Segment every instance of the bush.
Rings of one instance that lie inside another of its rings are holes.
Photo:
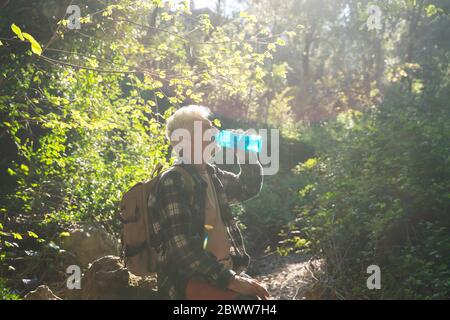
[[[4,279],[0,278],[0,300],[19,300],[20,298],[19,296],[11,292],[11,290],[5,286],[5,282]]]
[[[293,219],[293,210],[297,200],[296,195],[297,190],[302,186],[303,182],[299,179],[289,172],[282,172],[276,175],[265,177],[262,189],[258,196],[246,202],[240,207],[235,208],[234,210],[241,210],[246,213],[240,217],[240,221],[245,225],[246,231],[246,235],[249,239],[247,243],[250,250],[260,251],[265,249],[269,246],[272,248],[278,242],[280,231],[287,223]]]
[[[309,161],[298,167],[301,177],[310,179],[310,183],[299,192],[300,204],[298,208],[299,228],[311,242],[312,251],[325,258],[327,278],[325,285],[332,287],[338,296],[350,298],[446,298],[450,296],[449,270],[450,260],[450,224],[448,187],[450,183],[450,142],[447,135],[450,130],[450,113],[445,100],[433,102],[433,110],[420,99],[415,99],[399,90],[390,92],[381,106],[363,114],[349,114],[340,121],[323,126],[328,134],[321,133],[320,141],[327,137],[323,144],[328,148],[320,148],[320,157],[318,163]],[[381,290],[367,290],[367,267],[373,264],[381,267]]]

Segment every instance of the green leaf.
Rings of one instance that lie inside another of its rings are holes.
[[[13,232],[12,234],[14,238],[18,240],[22,240],[23,238],[19,233],[15,233]]]
[[[32,35],[29,34],[24,32],[23,34],[22,32],[23,37],[31,43],[31,46],[32,52],[38,55],[41,55],[42,51],[42,49],[40,45],[35,39]]]
[[[19,27],[13,23],[11,26],[12,31],[17,35],[19,39],[23,41],[25,40],[21,30],[20,27]]]
[[[28,175],[29,169],[29,167],[27,165],[23,164],[22,165],[21,163],[20,168],[26,175]]]
[[[276,45],[273,43],[269,43],[267,47],[269,49],[267,50],[274,51],[276,50]]]
[[[436,14],[437,12],[436,6],[432,4],[428,5],[425,9],[427,16],[428,17],[430,17]]]
[[[433,4],[429,4],[425,9],[425,11],[427,15],[427,17],[431,17],[437,14],[441,14],[445,12],[444,11],[442,8],[437,7]]]
[[[29,237],[36,238],[38,238],[38,235],[35,233],[31,231],[28,231],[28,233]]]
[[[35,54],[40,56],[42,52],[42,49],[40,45],[36,42],[37,43],[31,43],[31,48],[33,53],[35,53]]]
[[[70,235],[70,233],[66,231],[62,232],[61,232],[59,236],[60,237],[69,237]]]
[[[285,40],[281,38],[279,38],[276,40],[276,44],[279,46],[285,46],[286,44]]]

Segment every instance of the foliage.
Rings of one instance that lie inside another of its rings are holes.
[[[448,189],[450,178],[449,164],[450,146],[448,138],[450,114],[446,100],[435,99],[432,110],[419,99],[415,99],[398,89],[391,93],[380,107],[364,113],[350,130],[343,124],[335,123],[327,126],[336,145],[322,154],[319,161],[309,161],[298,168],[300,174],[309,177],[311,184],[299,192],[300,202],[298,209],[300,228],[311,242],[315,252],[326,258],[328,280],[339,295],[345,297],[396,298],[444,298],[450,295],[448,279],[450,256]],[[382,271],[382,290],[369,291],[366,287],[366,268],[373,264],[379,265]]]
[[[6,287],[5,286],[5,280],[1,278],[0,279],[0,300],[20,300],[20,298],[17,294],[11,293],[10,289]]]
[[[158,162],[168,166],[172,161],[164,134],[164,120],[179,106],[189,103],[204,103],[214,108],[223,101],[232,97],[257,107],[254,98],[267,88],[266,82],[272,77],[262,69],[277,47],[277,37],[264,43],[262,47],[271,47],[261,52],[255,52],[257,25],[254,17],[242,16],[223,23],[213,15],[191,13],[187,0],[176,6],[157,1],[120,0],[106,5],[96,1],[86,1],[86,6],[82,8],[81,30],[71,30],[64,3],[52,0],[31,4],[21,0],[8,4],[11,14],[0,14],[1,30],[0,62],[2,66],[0,84],[0,121],[1,139],[8,146],[2,156],[1,175],[10,182],[0,185],[6,191],[0,200],[1,220],[0,246],[7,259],[21,255],[31,247],[41,252],[70,225],[78,221],[99,222],[114,234],[118,232],[118,202],[123,192],[136,182],[147,178]],[[52,20],[56,29],[34,23],[31,29],[27,21],[41,21],[45,18]],[[10,264],[2,261],[1,274],[11,274]],[[32,17],[20,13],[29,6],[33,7]],[[33,36],[21,30],[30,30]],[[274,77],[282,75],[282,69]]]
[[[158,162],[167,167],[172,161],[164,134],[164,120],[178,107],[191,103],[209,105],[217,115],[217,125],[281,129],[280,174],[266,178],[260,195],[236,209],[253,249],[276,248],[282,254],[307,251],[325,260],[324,286],[337,298],[409,298],[432,299],[449,297],[449,159],[450,25],[448,0],[376,1],[383,13],[380,28],[371,31],[367,26],[369,0],[246,0],[248,10],[232,15],[204,10],[191,10],[190,1],[83,0],[80,30],[70,30],[66,4],[58,0],[33,1],[17,0],[0,2],[0,137],[2,152],[0,163],[0,278],[1,297],[18,298],[11,291],[24,276],[45,281],[48,274],[41,270],[55,255],[62,255],[54,241],[68,235],[66,227],[76,222],[101,223],[112,233],[117,233],[117,205],[122,193],[137,181],[147,178]],[[382,290],[370,292],[366,287],[366,267],[377,263],[382,269]],[[14,261],[27,261],[27,265],[20,269]]]
[[[302,187],[303,181],[289,172],[281,172],[276,175],[265,177],[263,186],[259,196],[243,204],[242,209],[244,213],[240,216],[240,220],[246,227],[246,235],[248,239],[247,243],[252,250],[264,250],[268,247],[274,247],[279,239],[278,234],[282,228],[294,218],[293,211],[294,207],[297,202],[296,195],[296,191]]]

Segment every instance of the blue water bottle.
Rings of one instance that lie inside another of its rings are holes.
[[[215,137],[215,141],[220,147],[227,148],[232,148],[237,147],[238,149],[256,152],[260,152],[262,148],[262,137],[257,135],[253,135],[239,134],[232,131],[227,130],[223,130],[218,133]]]

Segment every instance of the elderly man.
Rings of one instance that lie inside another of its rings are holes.
[[[183,149],[182,161],[175,164],[181,166],[187,174],[181,174],[179,170],[168,170],[161,177],[157,194],[159,209],[153,221],[160,245],[158,251],[158,285],[161,296],[166,299],[267,299],[270,295],[261,284],[244,273],[249,261],[249,257],[245,250],[241,233],[236,222],[231,214],[230,203],[248,200],[258,193],[262,185],[262,167],[258,160],[253,164],[246,164],[244,155],[236,152],[240,168],[239,174],[224,171],[207,162],[214,155],[207,152],[207,148],[211,141],[204,141],[203,134],[194,133],[194,128],[201,128],[202,132],[215,129],[208,118],[210,109],[200,106],[187,106],[176,111],[167,121],[167,136],[174,147],[179,143],[180,131],[184,139],[188,139],[188,147]],[[194,160],[194,154],[201,155]]]

